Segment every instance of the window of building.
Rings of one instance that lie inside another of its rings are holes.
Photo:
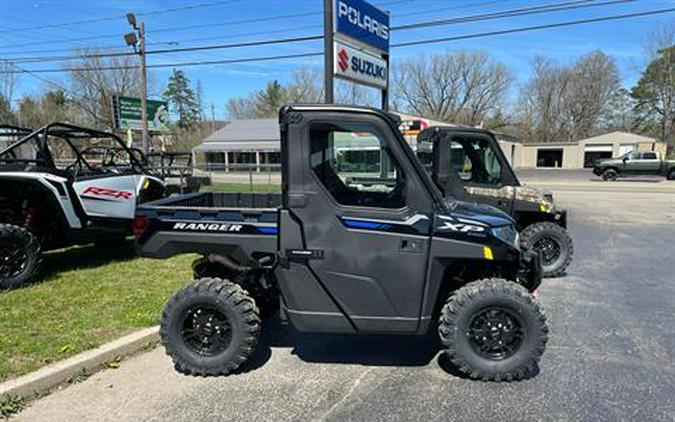
[[[342,205],[383,208],[401,208],[405,206],[405,180],[398,164],[393,159],[382,136],[369,126],[344,123],[345,124],[316,124],[310,128],[310,141],[311,149],[310,164],[313,172],[338,203]]]

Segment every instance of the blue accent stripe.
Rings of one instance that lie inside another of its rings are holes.
[[[382,223],[357,220],[343,219],[342,221],[345,226],[349,228],[366,229],[387,230],[391,228],[391,224]]]
[[[257,228],[261,233],[268,234],[277,234],[278,232],[278,228],[276,227],[259,227]]]
[[[380,223],[364,221],[353,220],[349,220],[345,219],[344,221],[343,219],[344,224],[348,227],[357,228],[362,228],[375,229],[379,228],[382,224]]]

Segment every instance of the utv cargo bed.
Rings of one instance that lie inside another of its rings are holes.
[[[277,211],[281,204],[281,194],[273,193],[195,193],[175,196],[147,203],[138,207],[134,224],[134,229],[138,239],[137,246],[142,255],[157,258],[164,258],[183,253],[234,253],[236,257],[243,253],[242,260],[255,252],[264,253],[276,251],[278,230],[277,223]]]

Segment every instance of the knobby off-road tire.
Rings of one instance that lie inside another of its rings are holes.
[[[607,170],[603,171],[602,176],[603,180],[608,181],[614,181],[618,178],[618,174],[616,170],[612,169],[605,169]]]
[[[557,224],[549,222],[538,222],[528,226],[520,232],[521,246],[525,249],[531,249],[541,253],[542,257],[543,277],[558,277],[564,275],[567,268],[570,264],[572,260],[574,251],[572,239],[564,228]]]
[[[454,292],[449,298],[442,310],[438,329],[441,342],[449,359],[456,368],[471,378],[487,381],[510,381],[528,378],[536,374],[539,360],[545,349],[548,337],[546,318],[538,302],[525,288],[509,281],[494,279],[488,279],[470,283]]]
[[[239,286],[226,280],[214,278],[203,278],[181,289],[165,304],[160,329],[160,337],[167,354],[171,357],[178,372],[189,375],[211,376],[228,374],[240,367],[249,357],[257,345],[260,333],[260,319],[255,301]]]
[[[6,289],[16,287],[29,282],[38,274],[42,261],[41,247],[39,241],[31,232],[24,228],[18,226],[5,224],[0,224],[0,289]]]

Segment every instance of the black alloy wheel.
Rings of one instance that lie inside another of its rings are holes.
[[[28,252],[24,245],[11,242],[0,245],[0,278],[5,279],[13,278],[18,276],[25,271],[29,261]]]
[[[4,289],[17,287],[30,282],[39,271],[42,261],[42,257],[40,243],[36,237],[30,231],[23,227],[6,224],[0,224],[0,288]]]
[[[542,264],[545,266],[549,266],[556,262],[560,256],[561,252],[561,246],[557,240],[553,237],[545,236],[547,237],[543,237],[534,243],[533,250],[541,252],[542,260]]]
[[[525,334],[523,326],[518,317],[514,313],[507,309],[498,307],[490,307],[479,312],[472,318],[467,335],[471,342],[472,347],[477,353],[485,358],[498,361],[511,357],[518,351],[523,342]]]
[[[181,333],[184,341],[187,347],[194,352],[202,356],[213,356],[225,351],[230,344],[232,339],[232,332],[230,324],[225,315],[212,306],[198,306],[190,309],[186,312]]]

